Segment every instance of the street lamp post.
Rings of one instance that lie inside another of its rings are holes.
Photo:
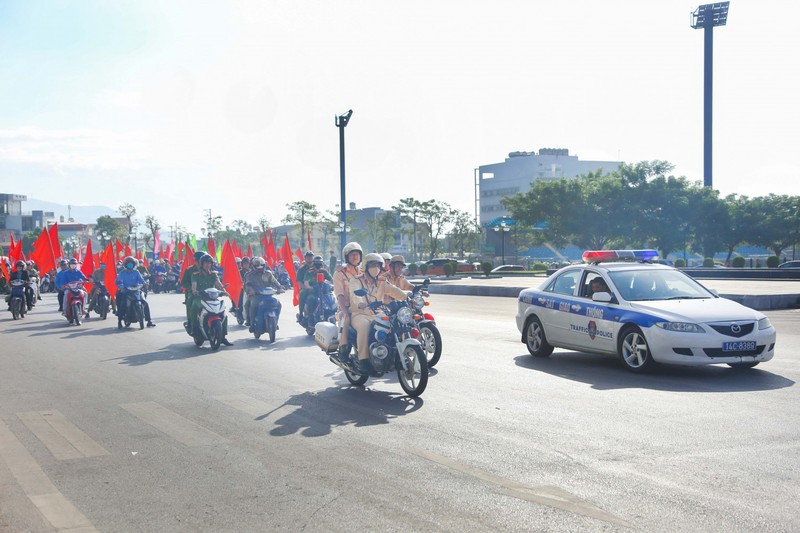
[[[726,25],[729,6],[729,1],[700,5],[692,15],[691,27],[695,29],[704,29],[704,186],[712,188],[712,97],[713,75],[713,27]]]
[[[511,228],[507,225],[507,221],[505,217],[501,220],[499,225],[494,227],[493,230],[496,232],[500,232],[501,236],[501,247],[502,261],[502,265],[505,265],[505,235],[509,232]]]
[[[352,109],[345,113],[335,117],[335,126],[339,128],[340,160],[340,228],[341,226],[340,248],[343,250],[347,240],[346,207],[345,180],[345,140],[344,131],[353,113]]]

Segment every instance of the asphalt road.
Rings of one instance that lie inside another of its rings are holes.
[[[558,350],[548,359],[531,359],[514,325],[515,300],[508,298],[432,295],[430,308],[443,332],[444,353],[421,399],[406,399],[394,375],[369,381],[365,389],[354,388],[293,321],[288,295],[283,295],[284,314],[276,343],[257,341],[233,324],[230,337],[236,344],[215,353],[195,346],[181,328],[183,306],[179,295],[150,295],[156,329],[116,331],[115,322],[93,318],[80,327],[70,326],[56,311],[54,295],[49,295],[23,320],[14,322],[6,311],[0,312],[0,531],[550,531],[800,531],[800,407],[800,310],[768,312],[778,331],[777,356],[771,361],[744,373],[724,367],[664,368],[644,377],[626,372],[614,358]]]

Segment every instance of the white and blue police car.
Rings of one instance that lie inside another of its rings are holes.
[[[719,296],[679,270],[657,263],[658,255],[655,250],[600,250],[583,253],[584,263],[564,267],[550,276],[538,288],[522,290],[519,295],[516,322],[523,342],[534,357],[548,357],[555,347],[587,352],[618,355],[625,367],[634,372],[646,371],[658,363],[682,365],[703,365],[724,363],[736,368],[751,368],[773,357],[777,333],[767,317],[759,312]]]

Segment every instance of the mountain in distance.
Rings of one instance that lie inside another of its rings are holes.
[[[40,210],[54,213],[54,219],[58,222],[68,222],[71,217],[75,223],[92,224],[96,223],[97,219],[102,216],[120,217],[121,215],[114,209],[104,206],[67,205],[30,198],[22,203],[22,212],[29,213],[34,210]]]

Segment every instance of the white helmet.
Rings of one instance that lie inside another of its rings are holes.
[[[378,263],[383,267],[384,261],[383,257],[377,253],[368,253],[364,258],[364,266],[366,270],[370,263],[374,262]]]
[[[266,266],[266,262],[262,257],[258,256],[254,258],[253,257],[252,264],[254,268],[263,268]]]
[[[346,262],[348,254],[354,251],[358,251],[363,258],[363,251],[361,246],[356,242],[348,242],[344,247],[342,251],[342,257]]]
[[[379,255],[383,258],[384,262],[389,261],[391,261],[392,256],[388,252],[384,252]]]

